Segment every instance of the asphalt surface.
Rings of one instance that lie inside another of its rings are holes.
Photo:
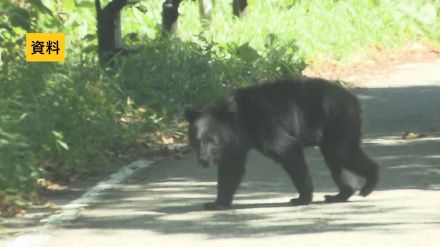
[[[21,246],[68,247],[73,246],[280,246],[432,246],[439,246],[440,224],[440,61],[428,64],[413,64],[402,66],[384,76],[365,78],[365,84],[354,90],[362,101],[364,120],[364,148],[380,163],[381,177],[377,190],[367,197],[353,196],[348,203],[324,204],[323,196],[337,191],[318,149],[310,149],[305,152],[315,185],[314,204],[294,207],[287,204],[290,199],[297,196],[294,188],[280,166],[255,152],[251,153],[247,163],[247,173],[236,196],[232,210],[211,212],[202,210],[202,204],[214,200],[216,191],[216,170],[200,168],[193,153],[189,153],[181,159],[166,159],[139,170],[125,182],[117,184],[104,191],[77,212],[77,217],[52,224],[38,224],[12,236],[0,239],[0,246],[16,247]],[[424,137],[412,139],[402,139],[404,132],[411,132]]]

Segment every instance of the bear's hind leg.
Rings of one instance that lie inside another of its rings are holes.
[[[327,146],[321,146],[321,151],[324,157],[326,163],[331,173],[333,179],[339,190],[339,193],[335,195],[325,195],[325,202],[329,203],[342,202],[346,202],[354,193],[354,189],[352,185],[344,177],[344,164],[350,162],[348,158],[348,152],[342,151],[338,148]]]
[[[360,193],[361,196],[367,196],[373,191],[377,184],[379,175],[378,176],[379,169],[377,163],[373,160],[360,148],[350,154],[352,156],[351,160],[353,161],[348,164],[347,169],[364,178],[366,181],[363,187],[361,188]]]

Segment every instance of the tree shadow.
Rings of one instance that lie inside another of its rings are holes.
[[[70,228],[123,229],[142,229],[164,234],[187,233],[204,235],[208,238],[255,237],[343,231],[345,232],[382,231],[402,233],[411,228],[429,229],[440,226],[440,220],[435,216],[435,207],[440,206],[438,202],[440,189],[440,113],[437,109],[440,104],[440,86],[384,89],[363,89],[355,90],[362,100],[365,119],[364,133],[365,137],[364,147],[380,165],[381,179],[376,191],[370,196],[365,198],[353,196],[348,203],[325,204],[322,199],[325,194],[337,191],[318,149],[307,149],[306,154],[315,187],[315,198],[312,205],[292,207],[288,203],[291,198],[296,196],[296,192],[288,178],[280,166],[256,153],[251,153],[247,166],[248,171],[237,195],[232,209],[223,211],[203,211],[202,204],[213,200],[216,192],[215,169],[201,169],[192,153],[179,160],[166,160],[155,165],[134,177],[130,182],[108,192],[99,203],[90,206],[78,220],[63,227]],[[400,137],[406,131],[423,132],[427,137],[411,140],[405,140]]]

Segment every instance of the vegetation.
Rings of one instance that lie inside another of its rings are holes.
[[[197,3],[185,0],[180,7],[179,29],[175,37],[161,37],[161,1],[142,1],[123,10],[122,17],[122,32],[128,50],[115,57],[112,68],[102,69],[97,65],[95,12],[93,0],[65,0],[49,1],[39,0],[7,0],[0,3],[0,212],[22,201],[37,198],[40,179],[69,180],[73,177],[106,172],[121,164],[121,156],[133,147],[139,146],[150,133],[174,131],[181,127],[181,113],[184,106],[190,103],[200,105],[234,88],[266,80],[273,77],[300,74],[307,62],[319,60],[320,55],[344,60],[370,46],[394,48],[412,40],[440,41],[440,0],[369,0],[361,1],[349,0],[307,1],[297,0],[249,1],[247,17],[239,19],[232,16],[230,1],[217,1],[210,25],[204,30],[197,16]],[[65,63],[26,63],[24,57],[24,36],[25,32],[64,32],[69,43]]]

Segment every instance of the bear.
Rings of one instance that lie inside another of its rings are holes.
[[[237,89],[231,94],[215,101],[200,109],[188,106],[185,110],[185,117],[188,122],[188,137],[189,143],[197,153],[198,162],[205,167],[217,166],[217,196],[216,201],[204,204],[204,210],[222,210],[231,208],[233,197],[244,175],[246,156],[251,149],[255,149],[281,165],[289,176],[299,195],[290,201],[292,205],[309,205],[313,199],[313,184],[304,156],[304,148],[318,146],[335,183],[340,192],[333,195],[325,195],[325,203],[346,202],[356,191],[349,175],[363,178],[365,182],[360,191],[360,196],[367,196],[373,191],[378,181],[378,164],[365,153],[361,146],[361,113],[360,104],[356,96],[336,82],[318,78],[299,77],[295,78],[280,79],[252,86]]]

